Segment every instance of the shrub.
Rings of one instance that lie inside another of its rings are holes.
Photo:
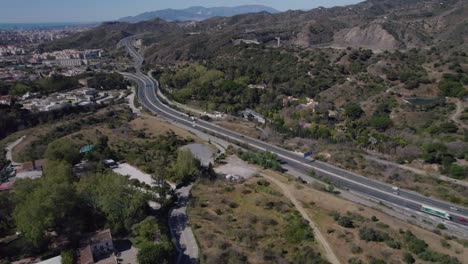
[[[353,257],[348,260],[348,264],[361,264],[363,263],[360,259],[356,257]]]
[[[348,217],[346,216],[344,216],[339,218],[338,223],[339,225],[344,227],[347,228],[354,228],[354,224],[352,220]]]
[[[352,244],[350,249],[353,254],[358,254],[362,253],[363,249],[362,251],[362,248],[355,244]]]
[[[370,241],[381,242],[389,239],[389,238],[388,234],[374,229],[373,228],[363,227],[359,230],[359,235],[361,240]]]
[[[361,117],[361,116],[364,112],[360,106],[361,105],[354,103],[353,103],[346,105],[344,108],[346,116],[352,120],[355,120]]]
[[[409,231],[406,231],[404,237],[406,243],[408,248],[411,252],[415,254],[419,254],[423,252],[427,249],[428,245],[427,244],[424,240],[419,239],[413,234]]]
[[[401,244],[397,241],[390,239],[391,240],[387,240],[386,239],[385,244],[391,248],[395,249],[399,249],[401,248]]]
[[[312,231],[306,221],[304,221],[300,215],[296,213],[294,213],[288,220],[287,218],[288,225],[285,231],[286,231],[286,239],[289,243],[296,244],[301,242],[302,241],[307,240],[311,240],[313,239],[313,235]]]
[[[415,260],[411,253],[407,252],[406,252],[403,257],[403,259],[404,263],[409,264],[411,264],[415,263]]]
[[[439,229],[444,230],[448,229],[445,227],[446,226],[441,223],[439,223],[439,225],[438,223],[436,227]]]

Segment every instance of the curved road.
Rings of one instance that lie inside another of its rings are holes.
[[[127,78],[136,82],[138,86],[138,97],[141,103],[150,111],[171,121],[195,128],[204,132],[208,132],[224,139],[241,144],[245,144],[252,148],[260,150],[269,151],[276,154],[280,160],[295,168],[300,171],[307,173],[313,170],[320,178],[329,178],[332,183],[342,188],[348,188],[353,191],[360,193],[368,197],[382,201],[388,205],[396,205],[401,206],[413,211],[418,212],[422,204],[432,206],[449,212],[452,216],[452,222],[457,224],[463,231],[468,232],[468,223],[460,219],[468,219],[468,209],[445,202],[434,198],[426,197],[411,191],[401,190],[399,195],[394,193],[392,186],[339,168],[323,162],[316,161],[311,163],[298,154],[253,138],[248,137],[231,131],[206,121],[198,120],[195,123],[189,116],[170,107],[164,102],[162,102],[156,94],[158,86],[157,81],[139,71],[143,59],[140,54],[133,49],[131,42],[137,37],[133,36],[121,41],[120,45],[124,45],[129,53],[135,58],[136,62],[137,73],[121,73]],[[453,206],[459,209],[457,211],[452,211]]]

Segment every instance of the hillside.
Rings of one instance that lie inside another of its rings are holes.
[[[241,14],[263,12],[263,11],[271,13],[278,13],[279,11],[270,7],[265,6],[261,5],[243,5],[245,6],[229,7],[218,7],[208,8],[200,6],[195,6],[184,9],[167,9],[154,11],[150,12],[147,12],[134,16],[125,17],[118,20],[124,22],[129,22],[133,23],[138,22],[159,18],[168,21],[201,21],[212,17],[219,16],[227,17]]]
[[[281,46],[318,47],[329,46],[339,48],[353,47],[357,48],[362,47],[376,51],[417,48],[424,48],[436,45],[455,46],[466,49],[466,45],[459,46],[467,41],[468,2],[460,0],[437,1],[433,0],[394,1],[390,0],[369,0],[359,4],[342,7],[326,8],[319,8],[308,11],[290,11],[274,14],[264,12],[238,15],[230,17],[216,17],[197,22],[166,22],[160,19],[135,23],[116,22],[104,24],[97,28],[56,42],[48,45],[48,49],[73,47],[80,48],[113,48],[120,37],[130,34],[148,33],[145,44],[150,47],[147,52],[148,60],[158,63],[201,58],[206,55],[215,54],[217,50],[243,40],[252,40],[262,44],[273,46],[277,43],[276,37],[281,37]]]

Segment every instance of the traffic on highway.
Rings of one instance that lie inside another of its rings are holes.
[[[236,133],[206,121],[202,120],[198,120],[194,121],[192,117],[176,110],[161,101],[157,94],[158,90],[158,82],[151,77],[144,74],[139,70],[143,62],[143,58],[132,46],[132,41],[135,40],[135,35],[121,41],[120,45],[124,45],[130,55],[135,57],[137,73],[122,73],[126,78],[135,82],[138,86],[138,97],[143,106],[154,113],[170,120],[216,136],[234,143],[245,145],[252,149],[271,152],[276,154],[281,161],[301,172],[307,174],[311,171],[315,171],[315,177],[321,179],[329,179],[331,183],[345,190],[349,190],[360,194],[381,202],[389,206],[394,205],[416,212],[422,212],[439,217],[445,220],[451,221],[468,232],[468,209],[432,198],[423,196],[414,192],[399,189],[395,192],[395,186],[389,185],[339,168],[325,162],[315,161],[311,162],[302,155],[265,142]],[[445,212],[443,217],[428,211],[436,211]],[[433,210],[422,210],[423,207],[435,209]]]

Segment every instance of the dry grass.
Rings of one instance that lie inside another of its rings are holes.
[[[176,134],[184,138],[189,137],[195,138],[193,134],[187,131],[162,120],[156,117],[150,116],[144,116],[135,119],[130,122],[130,126],[135,130],[142,130],[151,135],[154,136],[165,134],[170,131],[172,131]]]
[[[302,240],[297,243],[288,242],[286,231],[290,222],[288,218],[297,213],[289,200],[282,196],[281,192],[275,185],[265,186],[259,186],[258,182],[261,178],[253,177],[240,184],[230,183],[220,180],[213,183],[199,182],[192,191],[192,197],[188,212],[190,222],[201,248],[203,263],[239,263],[229,261],[240,261],[244,263],[272,263],[285,262],[294,263],[294,258],[303,253],[307,247],[318,253],[316,241],[312,240]]]
[[[235,121],[215,121],[214,123],[225,128],[238,133],[254,138],[258,138],[261,134],[259,130],[256,129],[256,123],[252,122],[243,121],[239,119],[235,119]]]
[[[398,240],[399,236],[398,232],[400,228],[404,230],[409,230],[419,238],[425,240],[429,245],[432,250],[457,257],[461,261],[468,259],[468,250],[456,242],[452,241],[447,241],[451,246],[449,249],[441,245],[442,236],[410,224],[392,217],[378,210],[353,203],[342,199],[334,195],[329,194],[301,184],[299,188],[295,187],[297,183],[289,181],[286,177],[275,172],[267,171],[269,175],[283,182],[290,184],[291,191],[298,200],[302,202],[310,216],[324,234],[338,256],[343,263],[346,263],[351,256],[357,256],[365,261],[367,255],[372,255],[385,260],[389,263],[401,263],[404,250],[398,250],[392,249],[383,243],[370,242],[366,242],[359,239],[359,228],[350,229],[342,227],[336,223],[330,214],[334,211],[340,212],[342,216],[348,212],[361,215],[365,220],[362,224],[387,232],[393,237]],[[359,254],[354,254],[350,251],[352,243],[362,248],[363,252]],[[382,228],[370,220],[371,216],[375,216],[380,220],[377,222],[390,226],[387,228]]]

